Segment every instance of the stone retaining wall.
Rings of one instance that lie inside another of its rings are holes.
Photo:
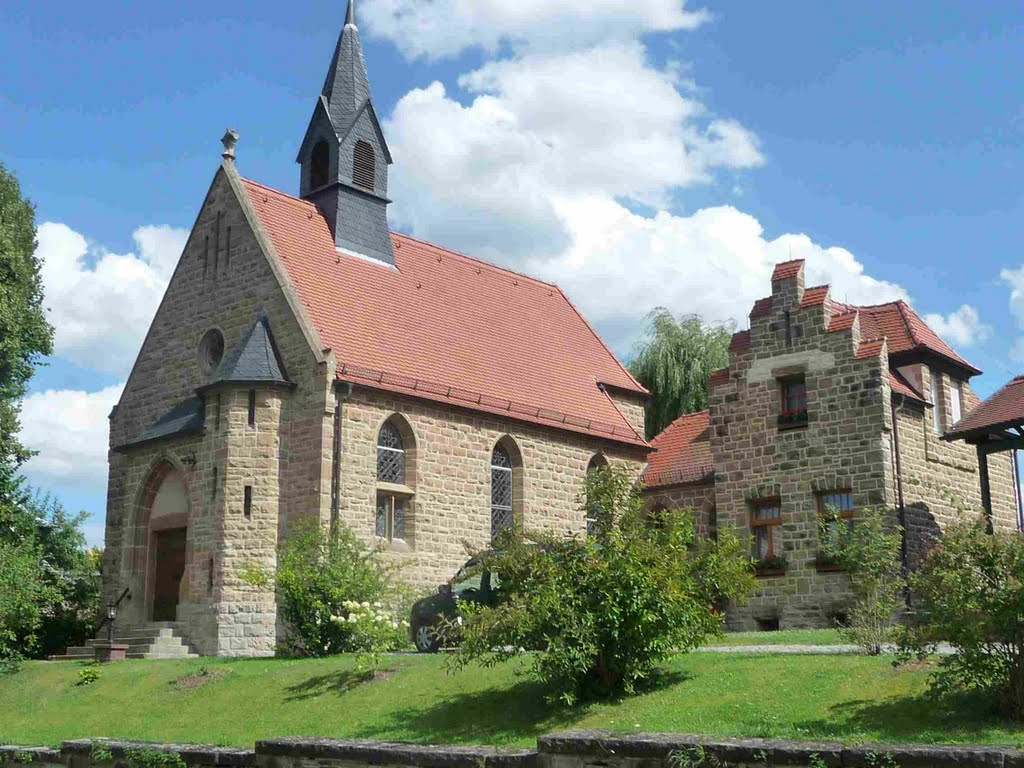
[[[252,750],[207,746],[97,740],[68,741],[59,750],[0,745],[0,765],[12,768],[145,768],[138,754],[153,751],[178,755],[187,768],[367,768],[371,766],[395,766],[401,768],[689,768],[703,765],[712,768],[773,768],[780,765],[798,768],[973,768],[1024,768],[1024,751],[1001,747],[900,745],[878,744],[849,747],[837,742],[803,742],[757,739],[714,739],[674,734],[642,734],[618,737],[599,731],[580,731],[553,734],[539,738],[537,749],[460,746],[435,746],[365,741],[292,738],[259,741]]]

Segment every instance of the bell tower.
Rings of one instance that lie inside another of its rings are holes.
[[[301,167],[300,195],[315,204],[327,221],[338,249],[394,265],[394,255],[387,213],[388,174],[392,159],[372,102],[370,87],[355,15],[355,0],[349,0],[346,18],[322,91],[317,102],[297,159]]]

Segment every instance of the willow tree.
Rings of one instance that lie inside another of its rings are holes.
[[[639,382],[651,392],[652,398],[646,413],[646,430],[648,439],[654,437],[681,415],[697,412],[708,408],[708,379],[712,371],[728,366],[728,350],[733,331],[731,326],[707,324],[697,315],[686,315],[677,319],[666,309],[658,308],[648,316],[643,336],[638,343],[630,369]]]

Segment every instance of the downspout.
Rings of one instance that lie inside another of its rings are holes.
[[[901,528],[901,561],[903,570],[905,574],[909,573],[908,537],[901,453],[899,423],[898,418],[906,403],[906,395],[900,395],[900,404],[898,408],[894,403],[892,407],[893,429],[897,499],[898,507],[897,511],[899,524]]]
[[[341,454],[342,440],[342,421],[344,404],[348,401],[352,394],[353,386],[352,382],[339,382],[335,389],[336,399],[334,418],[332,468],[331,508],[330,513],[330,529],[332,534],[338,530],[340,519]]]
[[[1022,490],[1020,480],[1020,474],[1019,453],[1016,449],[1012,451],[1013,475],[1017,505],[1018,519],[1018,532],[1024,533],[1024,498],[1022,498]]]

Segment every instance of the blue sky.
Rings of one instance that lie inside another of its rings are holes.
[[[1024,5],[1012,2],[688,3],[671,0],[525,0],[517,5],[481,0],[469,16],[450,0],[359,0],[360,26],[374,91],[396,159],[392,222],[395,227],[560,281],[622,356],[628,356],[646,312],[657,305],[743,324],[748,302],[766,291],[765,265],[789,254],[807,257],[812,273],[861,304],[907,295],[921,314],[936,315],[951,343],[987,373],[975,386],[985,396],[1021,369],[1024,356],[1024,193],[1020,184],[1024,129]],[[0,4],[0,155],[37,205],[51,267],[46,279],[58,332],[57,356],[37,375],[26,409],[26,434],[44,453],[27,467],[30,479],[102,519],[105,492],[103,424],[219,160],[219,138],[228,125],[240,130],[239,165],[243,175],[291,192],[298,186],[294,158],[341,27],[343,3],[318,0],[289,6],[257,0],[236,7],[201,2],[14,3]]]

